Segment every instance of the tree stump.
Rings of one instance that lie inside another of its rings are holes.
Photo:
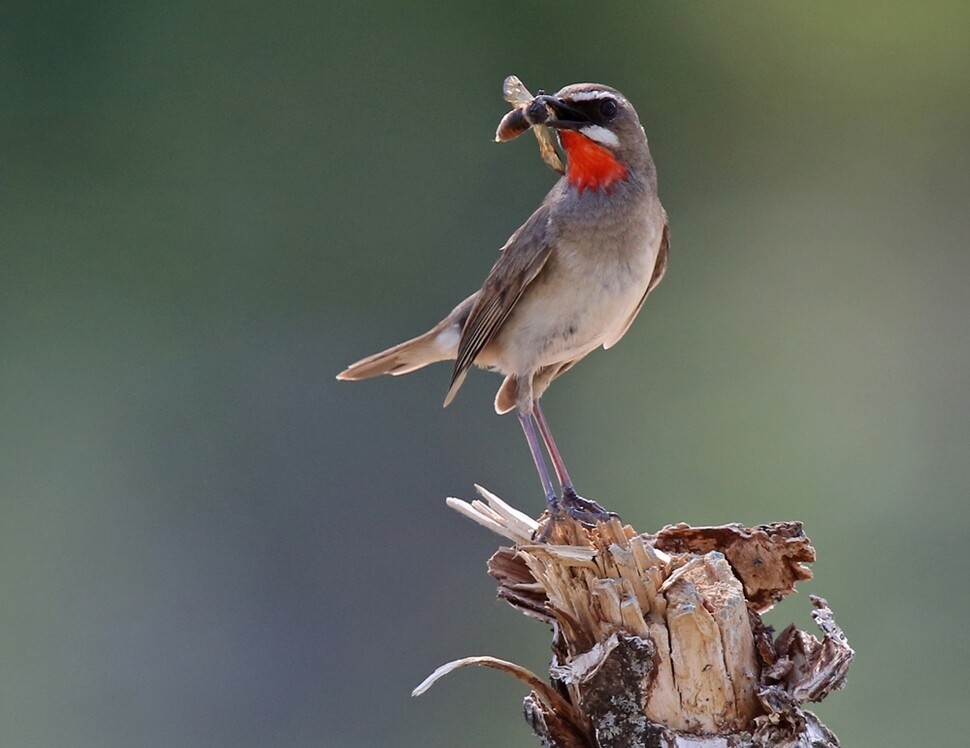
[[[483,501],[447,500],[450,506],[514,543],[498,550],[488,562],[489,573],[499,581],[498,595],[519,611],[553,626],[552,659],[548,682],[518,665],[489,657],[469,657],[442,666],[413,692],[418,696],[449,671],[471,664],[497,668],[517,677],[532,689],[524,701],[525,719],[546,748],[654,747],[658,748],[837,747],[838,739],[802,704],[820,700],[843,684],[854,654],[823,599],[812,596],[813,617],[823,633],[821,639],[790,626],[776,637],[760,616],[793,590],[796,582],[812,577],[806,564],[815,560],[815,553],[799,522],[777,523],[751,528],[734,525],[711,527],[668,526],[654,534],[639,534],[616,519],[589,529],[572,520],[556,520],[545,543],[533,543],[539,523],[478,486]]]

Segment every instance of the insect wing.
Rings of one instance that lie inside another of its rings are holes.
[[[565,167],[555,146],[555,143],[550,128],[544,125],[537,125],[533,129],[539,144],[540,155],[546,164],[556,172],[561,175],[565,173]]]
[[[517,107],[528,104],[535,98],[529,90],[528,90],[517,76],[511,75],[503,81],[503,97],[506,102]]]
[[[535,98],[516,75],[510,75],[503,81],[503,99],[515,108],[500,121],[496,136],[496,141],[511,140],[524,132],[530,125],[525,115],[525,109]],[[541,156],[544,162],[558,174],[565,174],[565,168],[557,150],[550,128],[541,124],[535,124],[532,128],[537,139]]]

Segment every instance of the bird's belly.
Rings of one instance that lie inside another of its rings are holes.
[[[546,268],[549,272],[529,286],[490,347],[491,364],[505,373],[524,375],[538,368],[580,359],[621,331],[641,301],[653,271],[657,249],[648,242],[640,251],[630,251],[611,261],[589,257],[589,252],[560,252],[555,265]]]

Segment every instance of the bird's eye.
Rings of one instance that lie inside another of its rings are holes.
[[[602,116],[608,119],[612,119],[616,115],[618,107],[617,102],[611,98],[603,100],[600,104],[599,109]]]

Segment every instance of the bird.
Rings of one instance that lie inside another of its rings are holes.
[[[514,137],[530,125],[541,125],[554,131],[565,158],[565,170],[534,212],[508,239],[479,290],[467,297],[427,332],[352,364],[336,377],[340,380],[359,380],[385,374],[403,375],[440,361],[455,361],[444,405],[450,405],[473,365],[505,375],[493,403],[497,414],[516,412],[544,491],[547,511],[553,519],[572,518],[589,527],[616,515],[576,492],[539,402],[550,384],[596,348],[609,349],[623,337],[668,268],[669,224],[658,194],[656,170],[645,133],[633,104],[614,87],[593,83],[569,84],[551,96],[540,92],[505,138],[500,124],[498,140]],[[562,493],[557,494],[543,456],[540,438],[548,453]]]

